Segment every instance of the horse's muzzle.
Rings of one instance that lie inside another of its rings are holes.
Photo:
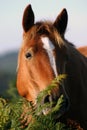
[[[69,109],[69,103],[70,105],[69,100],[66,96],[62,95],[59,96],[61,97],[58,97],[55,98],[51,95],[47,95],[44,99],[42,104],[47,104],[47,107],[43,108],[43,111],[42,111],[44,115],[46,115],[52,113],[56,113],[58,119],[59,118]]]

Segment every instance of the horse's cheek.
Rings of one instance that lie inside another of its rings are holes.
[[[23,85],[21,81],[21,78],[18,73],[17,80],[17,88],[20,95],[23,96],[25,92],[25,88],[24,90]]]
[[[17,76],[17,88],[20,95],[25,97],[27,93],[26,84],[26,80],[25,82],[26,77],[24,71],[19,69]]]

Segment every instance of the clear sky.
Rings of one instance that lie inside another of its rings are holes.
[[[21,22],[22,22],[22,18],[23,12],[25,8],[28,4],[31,4],[35,14],[35,20],[37,21],[42,19],[46,19],[55,20],[55,19],[59,13],[63,8],[66,8],[68,12],[68,18],[69,16],[68,24],[65,37],[77,46],[87,45],[87,0],[2,0],[0,4],[0,54],[11,50],[17,49],[21,46],[22,36],[22,31],[23,33]]]

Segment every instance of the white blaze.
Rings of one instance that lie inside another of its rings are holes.
[[[54,51],[55,47],[51,41],[50,41],[48,37],[42,37],[41,39],[43,43],[43,47],[47,52],[50,60],[51,66],[52,67],[56,77],[58,75],[57,72],[55,60],[55,58],[53,54],[53,49]]]

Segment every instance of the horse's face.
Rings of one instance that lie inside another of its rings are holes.
[[[54,56],[52,52],[54,51],[54,47],[52,43],[51,42],[48,37],[43,37],[33,38],[35,39],[28,37],[31,35],[32,31],[32,28],[31,31],[27,34],[26,35],[23,41],[24,43],[24,44],[21,49],[19,56],[19,60],[18,75],[18,86],[19,92],[29,100],[35,100],[39,92],[45,89],[51,82],[57,74],[57,72],[55,62]],[[50,56],[52,57],[49,57],[48,53],[45,47],[46,47],[46,42],[48,46],[49,47],[53,46],[51,47],[53,48],[47,48],[51,50],[48,50],[51,55]],[[24,90],[23,92],[20,90]],[[51,46],[49,46],[50,44]],[[23,89],[22,87],[23,85]]]
[[[22,46],[19,54],[18,65],[17,83],[17,87],[20,94],[21,95],[25,97],[30,101],[36,102],[35,101],[40,91],[44,90],[52,81],[57,75],[64,72],[65,56],[65,51],[66,51],[63,45],[63,38],[64,34],[67,24],[67,13],[65,9],[63,10],[57,18],[54,23],[43,22],[39,22],[35,24],[34,23],[34,14],[30,5],[25,9],[25,10],[23,18],[23,30],[24,28],[23,41]],[[63,87],[59,87],[59,84],[58,87],[53,90],[52,89],[51,96],[50,94],[52,100],[57,100],[60,96],[62,94],[66,95],[65,94]],[[45,103],[46,101],[47,96],[43,99]],[[47,99],[48,102],[50,100],[48,99]]]

